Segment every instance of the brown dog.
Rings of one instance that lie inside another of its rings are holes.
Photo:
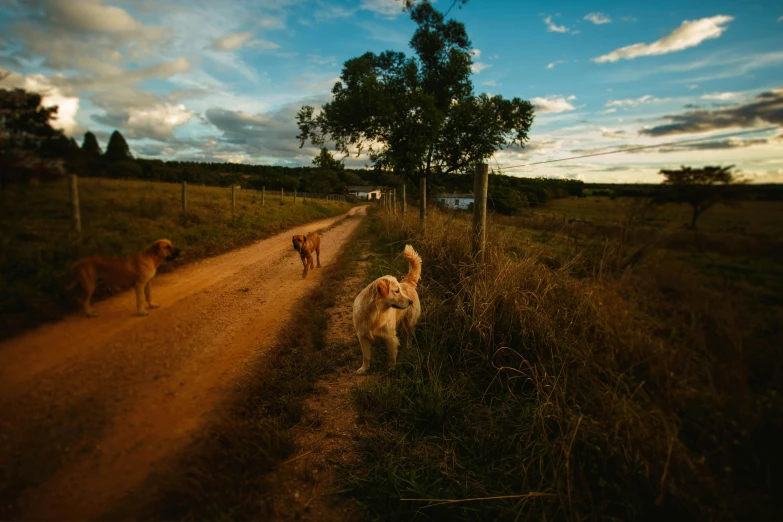
[[[308,236],[300,235],[294,235],[292,241],[294,250],[298,251],[304,267],[302,275],[302,279],[307,277],[308,265],[310,269],[321,268],[320,261],[320,238],[317,233],[308,233]],[[316,253],[317,264],[314,268],[312,253]]]
[[[406,245],[402,255],[408,260],[409,270],[400,283],[394,276],[384,276],[377,279],[361,291],[355,299],[353,310],[353,320],[362,351],[362,366],[355,372],[360,375],[369,370],[372,343],[377,338],[384,339],[387,347],[389,369],[393,369],[396,363],[399,341],[396,331],[397,327],[402,323],[408,343],[412,337],[421,312],[421,307],[416,288],[421,276],[421,258],[410,245]]]
[[[171,261],[179,255],[180,250],[174,247],[168,239],[160,239],[140,253],[128,258],[113,258],[96,255],[84,258],[76,262],[73,267],[73,271],[76,281],[70,288],[75,287],[78,283],[85,293],[83,304],[84,310],[87,316],[94,317],[99,314],[91,307],[91,299],[96,287],[97,280],[100,278],[110,285],[117,286],[135,286],[138,314],[145,317],[148,313],[143,306],[142,293],[143,291],[149,308],[156,308],[160,306],[151,302],[150,282],[155,275],[158,267],[165,261]]]

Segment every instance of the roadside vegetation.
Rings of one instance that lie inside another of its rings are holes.
[[[56,319],[76,308],[75,291],[69,292],[64,289],[72,281],[71,268],[74,261],[86,255],[127,256],[137,253],[157,239],[168,238],[185,251],[174,263],[162,265],[161,272],[184,264],[225,252],[301,224],[341,214],[351,208],[350,204],[337,201],[308,200],[304,205],[299,197],[295,205],[289,196],[281,206],[280,195],[267,192],[265,206],[261,206],[261,193],[254,190],[239,190],[236,194],[236,216],[232,217],[230,188],[188,186],[188,211],[181,212],[181,187],[175,184],[97,179],[79,179],[82,228],[81,238],[73,234],[67,182],[64,178],[35,186],[10,185],[0,195],[0,312],[0,337],[6,337],[31,326]],[[99,296],[109,294],[105,288]]]
[[[775,450],[783,434],[782,367],[783,271],[770,269],[779,250],[781,230],[762,217],[772,209],[741,204],[757,226],[730,233],[731,219],[720,224],[718,207],[703,217],[703,228],[713,228],[708,242],[699,231],[681,231],[680,210],[690,222],[689,208],[645,205],[641,200],[595,201],[562,200],[563,220],[536,215],[513,222],[507,217],[490,225],[486,266],[478,270],[471,258],[468,213],[431,211],[424,229],[413,212],[404,218],[383,213],[372,221],[375,249],[404,274],[401,246],[411,242],[424,259],[421,289],[423,315],[412,350],[401,350],[396,372],[355,391],[355,406],[367,429],[359,443],[362,463],[342,475],[347,494],[358,499],[379,518],[446,520],[530,519],[541,520],[656,520],[775,519],[783,516],[773,493],[783,488],[783,463]],[[566,221],[581,214],[568,210],[569,203],[601,207],[594,218],[611,208],[620,219],[583,232],[591,226]],[[747,265],[739,248],[730,248],[738,234],[766,245]],[[679,223],[675,234],[665,223]]]

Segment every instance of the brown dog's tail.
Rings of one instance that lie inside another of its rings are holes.
[[[409,261],[409,272],[403,277],[403,281],[416,286],[421,276],[421,267],[422,261],[420,257],[411,245],[406,245],[403,252],[403,257]]]

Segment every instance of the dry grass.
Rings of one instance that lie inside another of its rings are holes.
[[[412,213],[403,221],[382,213],[374,223],[378,251],[397,257],[403,242],[411,242],[424,258],[422,300],[424,313],[413,350],[401,353],[399,371],[381,384],[356,391],[355,404],[371,428],[371,435],[360,441],[365,462],[344,477],[348,491],[383,519],[511,519],[562,520],[767,519],[783,517],[772,492],[783,488],[782,462],[775,447],[783,434],[779,307],[765,313],[737,287],[716,285],[693,267],[664,258],[653,239],[633,240],[638,220],[631,215],[625,230],[578,244],[567,232],[551,231],[547,241],[515,231],[490,226],[487,265],[479,270],[471,260],[468,219],[462,214],[431,212],[425,231]]]
[[[352,205],[340,202],[312,201],[301,205],[301,197],[294,206],[289,197],[285,205],[280,205],[279,196],[266,195],[266,206],[261,206],[261,193],[253,190],[238,190],[236,194],[236,216],[232,217],[230,188],[188,186],[188,212],[181,212],[181,188],[178,184],[86,178],[79,181],[83,235],[80,239],[71,232],[71,219],[67,182],[63,180],[34,187],[13,186],[0,193],[0,333],[1,338],[48,320],[55,320],[75,307],[75,298],[63,289],[71,280],[70,267],[76,259],[88,255],[128,256],[141,250],[155,240],[166,236],[185,252],[174,264],[162,266],[162,272],[185,263],[219,254],[298,225],[346,212]]]

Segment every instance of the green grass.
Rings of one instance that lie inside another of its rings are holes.
[[[0,308],[0,337],[6,337],[30,326],[57,319],[75,307],[74,295],[63,289],[72,280],[70,270],[74,260],[87,255],[128,256],[140,251],[157,239],[168,238],[185,251],[182,257],[172,264],[162,266],[162,272],[192,261],[226,252],[297,225],[337,215],[348,210],[352,205],[340,202],[313,201],[292,203],[290,196],[281,206],[279,194],[266,194],[266,206],[261,206],[261,192],[245,189],[236,192],[236,216],[232,217],[230,188],[188,186],[188,212],[181,212],[181,186],[176,184],[84,178],[79,180],[82,228],[81,239],[72,232],[67,182],[63,180],[38,186],[12,186],[0,194]]]
[[[783,488],[783,464],[776,448],[783,434],[781,328],[778,286],[766,285],[777,301],[766,304],[729,276],[743,263],[710,264],[688,252],[666,250],[655,245],[636,256],[647,240],[632,222],[628,233],[576,238],[561,230],[490,227],[487,266],[477,270],[470,256],[470,222],[465,215],[433,211],[423,231],[412,213],[405,221],[381,214],[374,223],[375,247],[396,274],[406,272],[398,253],[403,242],[411,242],[423,257],[422,317],[413,349],[401,350],[397,372],[355,392],[354,404],[367,426],[360,444],[361,462],[342,476],[347,494],[361,500],[375,517],[386,520],[517,520],[647,520],[774,519],[783,517],[774,492]],[[761,258],[753,267],[757,286],[780,276]]]
[[[295,307],[296,312],[267,356],[257,360],[247,373],[247,377],[238,387],[233,399],[225,408],[225,412],[202,433],[191,447],[185,450],[176,472],[169,478],[161,495],[140,517],[149,520],[256,520],[268,518],[279,490],[270,474],[279,463],[292,456],[296,448],[288,430],[302,419],[304,400],[315,392],[315,383],[325,375],[355,358],[355,348],[328,343],[326,335],[330,314],[329,309],[338,304],[335,299],[342,281],[356,270],[356,264],[365,245],[366,224],[362,224],[334,262],[324,268],[323,281],[312,293],[301,298],[301,304]]]

